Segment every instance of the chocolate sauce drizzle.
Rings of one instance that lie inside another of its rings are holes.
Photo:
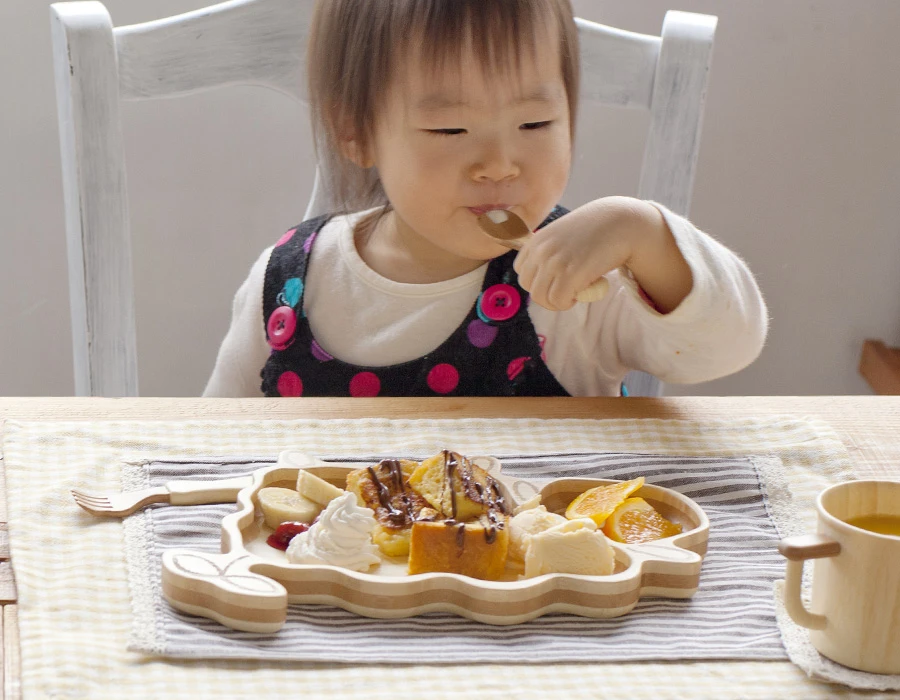
[[[401,510],[395,507],[390,490],[379,478],[374,468],[370,466],[366,469],[377,491],[379,502],[386,511],[390,520],[403,523],[412,518],[412,503],[406,491],[401,465],[398,460],[384,460],[375,466],[387,468],[389,474],[389,478],[396,484],[397,490],[401,492],[400,499],[403,509]]]
[[[485,541],[489,544],[493,544],[497,536],[497,531],[505,527],[505,520],[501,515],[507,515],[509,511],[497,481],[488,474],[486,478],[486,487],[472,478],[471,464],[463,458],[469,468],[460,465],[461,455],[447,450],[443,450],[445,481],[445,489],[450,488],[451,509],[452,517],[444,522],[448,526],[457,526],[456,545],[462,550],[465,540],[465,522],[457,522],[458,514],[457,510],[456,491],[453,487],[453,478],[455,473],[460,480],[461,490],[473,500],[477,500],[487,506],[487,515],[488,524],[484,529]],[[473,497],[473,492],[477,495],[477,499]]]

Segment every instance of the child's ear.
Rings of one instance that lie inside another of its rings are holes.
[[[346,138],[342,140],[340,145],[343,156],[359,167],[365,169],[370,168],[374,166],[374,160],[369,153],[367,149],[363,148],[360,142],[353,138]]]

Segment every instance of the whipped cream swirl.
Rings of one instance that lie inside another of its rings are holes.
[[[367,571],[372,565],[380,562],[377,546],[372,543],[371,534],[376,525],[373,510],[358,505],[356,495],[351,492],[346,492],[331,501],[310,529],[292,538],[286,552],[289,562],[296,564],[324,564],[342,567],[356,571]]]

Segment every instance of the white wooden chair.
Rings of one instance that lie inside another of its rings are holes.
[[[200,10],[131,26],[114,27],[107,9],[97,1],[58,3],[50,6],[62,158],[76,390],[76,395],[133,396],[138,394],[135,313],[127,190],[119,101],[172,97],[228,85],[264,85],[303,102],[306,94],[304,57],[312,0],[232,0]],[[666,14],[660,37],[632,33],[578,19],[582,49],[582,99],[650,111],[650,123],[637,196],[658,201],[686,216],[693,186],[716,17],[673,11]],[[318,170],[305,217],[328,211],[332,199]],[[633,372],[627,381],[631,395],[660,395],[662,385],[651,376]]]

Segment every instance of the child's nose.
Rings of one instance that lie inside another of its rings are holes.
[[[472,178],[479,181],[493,181],[497,182],[516,177],[520,172],[520,164],[513,149],[503,143],[490,143],[483,146],[480,150],[471,167]]]

